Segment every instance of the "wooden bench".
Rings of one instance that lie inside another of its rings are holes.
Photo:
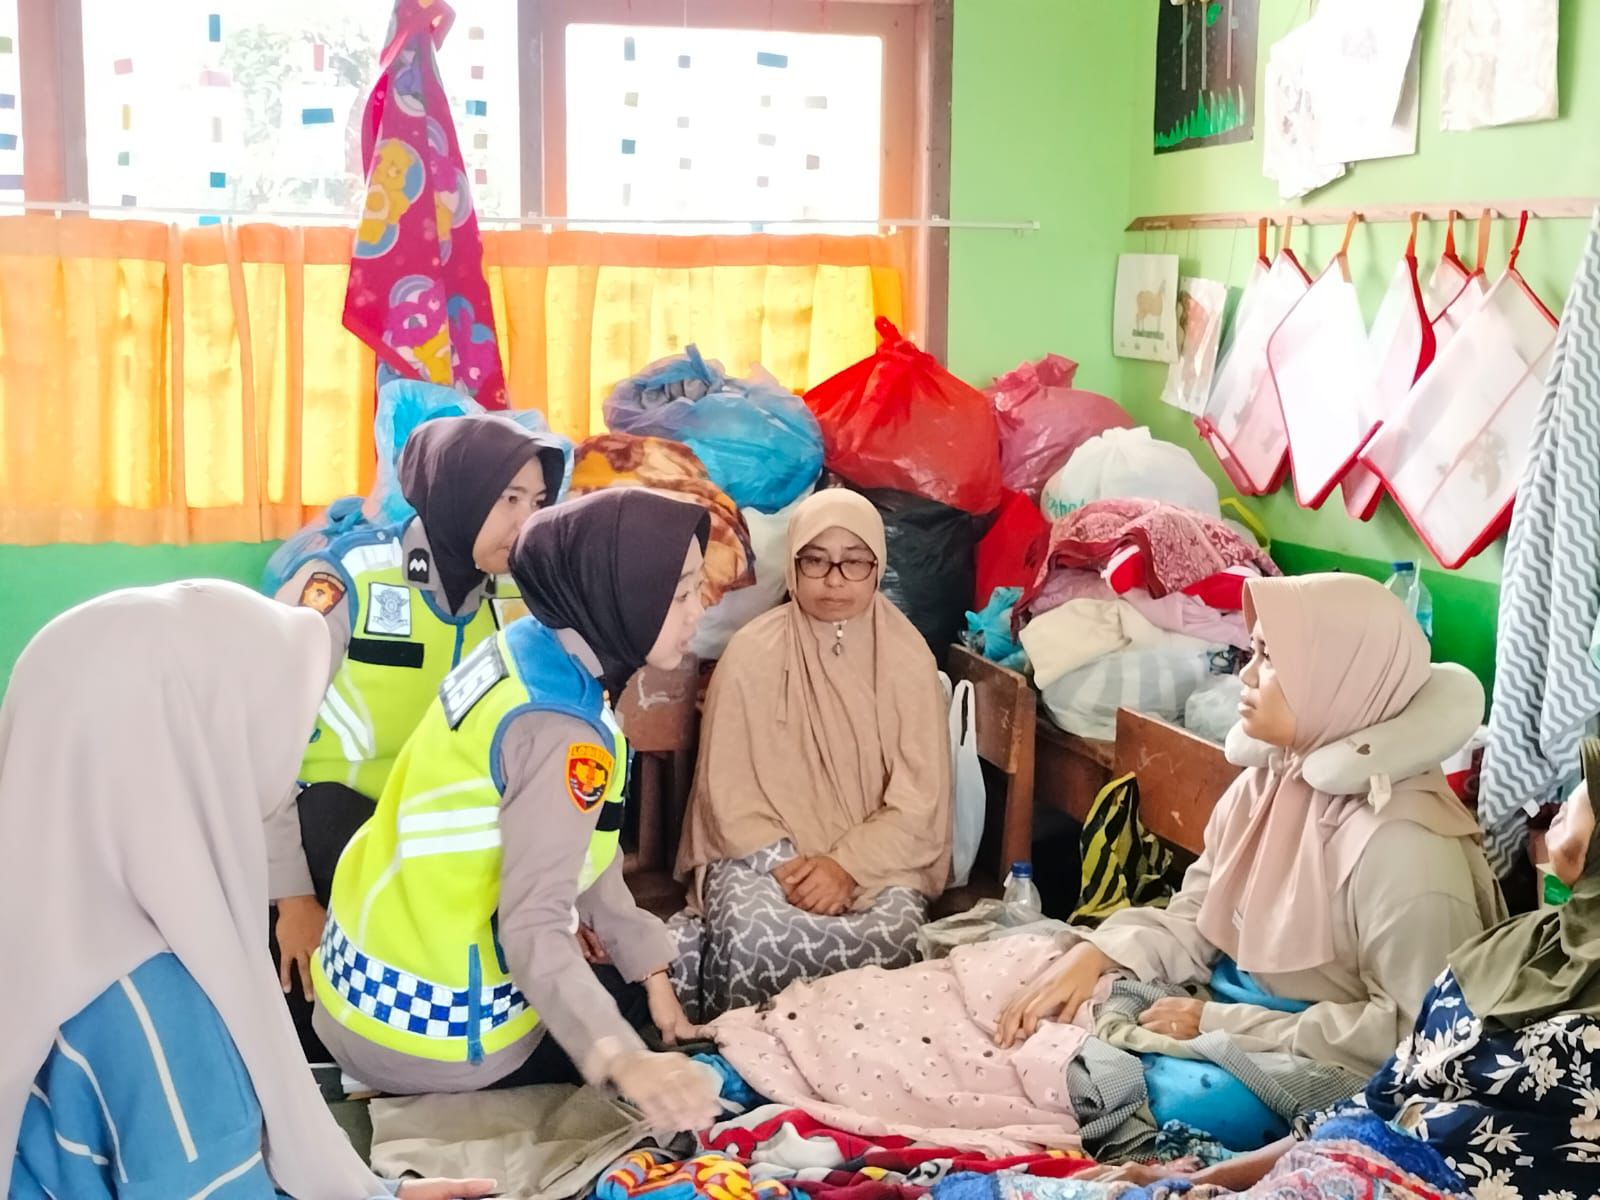
[[[1191,854],[1199,854],[1206,822],[1218,798],[1240,772],[1228,763],[1220,746],[1163,720],[1128,710],[1118,711],[1116,741],[1098,741],[1067,733],[1037,715],[1037,695],[1027,679],[957,645],[951,649],[947,668],[953,679],[973,682],[978,720],[979,757],[1006,779],[999,806],[992,803],[981,862],[1003,879],[1006,864],[1031,857],[1034,802],[1062,811],[1081,825],[1100,790],[1113,779],[1131,773],[1139,777],[1141,818],[1150,831]]]

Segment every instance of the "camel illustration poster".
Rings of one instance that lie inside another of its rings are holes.
[[[1258,0],[1154,0],[1159,8],[1156,54],[1154,121],[1154,149],[1158,153],[1252,140],[1257,79]]]
[[[1113,314],[1113,346],[1116,356],[1171,363],[1178,357],[1179,338],[1177,317],[1179,261],[1177,255],[1123,254],[1119,259]]]

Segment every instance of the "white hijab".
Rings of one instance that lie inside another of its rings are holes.
[[[121,977],[157,953],[173,951],[219,1011],[244,1061],[263,1111],[265,1162],[276,1186],[301,1200],[362,1200],[387,1193],[329,1115],[304,1061],[266,946],[267,890],[263,818],[286,802],[328,678],[329,634],[315,611],[285,607],[236,584],[203,581],[116,592],[68,611],[35,636],[17,663],[0,710],[0,954],[11,979],[0,1048],[0,1182],[9,1181],[23,1106],[60,1026]]]

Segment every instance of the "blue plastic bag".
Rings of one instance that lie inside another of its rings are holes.
[[[688,445],[703,462],[712,481],[741,507],[771,515],[785,508],[816,483],[823,465],[822,431],[802,400],[769,379],[729,379],[718,363],[706,361],[692,344],[683,355],[661,361],[617,385],[604,405],[604,417],[612,432],[664,438]]]
[[[377,472],[373,489],[367,497],[347,496],[334,501],[325,511],[284,542],[270,558],[264,572],[262,591],[274,595],[306,557],[326,547],[332,540],[364,525],[379,526],[398,524],[416,514],[402,493],[397,474],[399,455],[411,433],[425,422],[487,411],[475,401],[450,387],[401,377],[380,386],[374,424],[374,443],[377,455]],[[515,410],[502,414],[561,448],[566,463],[561,490],[549,503],[554,503],[567,493],[573,468],[574,446],[570,440],[551,433],[543,415],[532,410]]]
[[[1025,672],[1027,668],[1027,655],[1013,633],[1012,622],[1013,610],[1023,591],[1017,587],[1001,587],[993,589],[989,602],[980,612],[966,612],[967,630],[962,636],[963,644],[987,659],[1014,671]]]

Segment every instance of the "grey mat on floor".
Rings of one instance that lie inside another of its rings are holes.
[[[495,1178],[503,1196],[517,1200],[565,1200],[583,1194],[614,1160],[646,1138],[647,1132],[638,1114],[595,1089],[551,1085],[489,1092],[379,1099],[369,1105],[372,1132],[370,1161],[377,1174],[392,1178],[406,1175]]]

